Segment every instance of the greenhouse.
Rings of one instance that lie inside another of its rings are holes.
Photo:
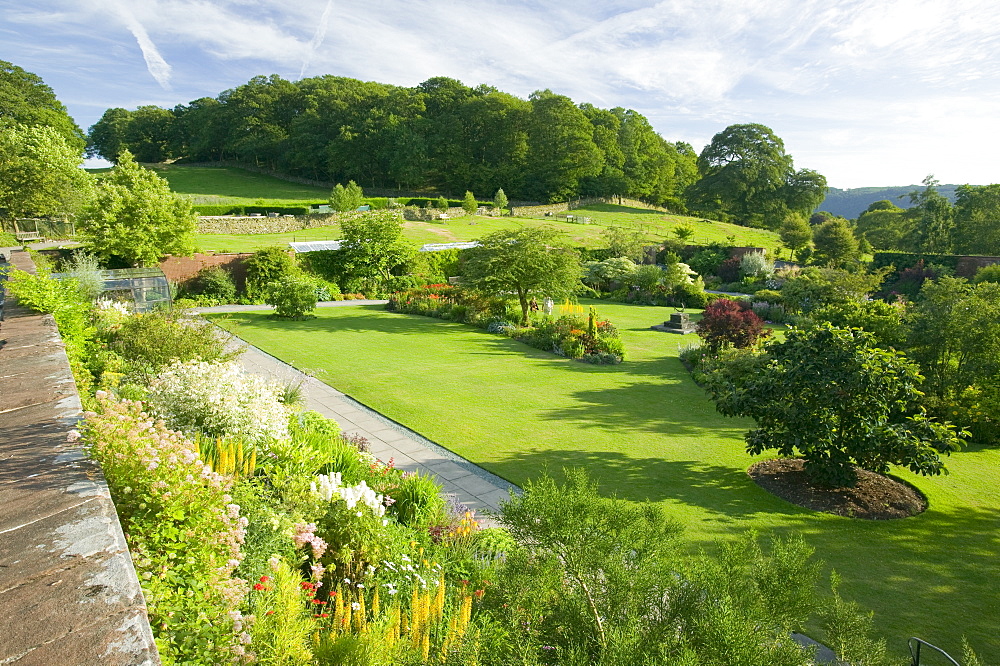
[[[103,282],[101,294],[101,298],[130,303],[135,312],[143,313],[160,308],[170,308],[172,304],[170,285],[166,276],[160,268],[129,268],[104,270],[98,271]],[[57,273],[52,275],[59,278],[70,277],[69,273]]]

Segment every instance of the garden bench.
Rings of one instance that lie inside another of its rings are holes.
[[[34,241],[41,241],[45,239],[36,231],[26,231],[24,232],[15,232],[15,236],[17,240],[21,242]]]

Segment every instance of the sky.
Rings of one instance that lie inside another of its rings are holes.
[[[175,106],[240,85],[256,75],[274,73],[292,81],[325,73],[410,87],[435,76],[449,76],[471,86],[483,83],[524,98],[544,88],[603,108],[626,107],[644,114],[663,138],[690,142],[699,152],[716,133],[735,123],[764,123],[782,139],[797,168],[813,168],[826,176],[830,186],[842,188],[915,184],[931,173],[942,183],[1000,183],[1000,4],[993,0],[565,0],[141,0],[0,0],[0,57],[42,77],[85,131],[110,107]]]

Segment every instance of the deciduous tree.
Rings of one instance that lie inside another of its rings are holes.
[[[82,153],[77,147],[69,144],[58,130],[48,125],[25,126],[0,119],[0,206],[11,218],[28,215],[47,215],[76,212],[90,195],[92,180],[82,168]]]
[[[522,311],[521,325],[528,325],[529,302],[531,298],[567,298],[573,295],[581,283],[581,269],[578,255],[569,245],[565,236],[553,230],[544,228],[521,228],[495,232],[480,239],[480,245],[467,251],[462,282],[478,291],[491,296],[516,295]]]
[[[93,199],[79,215],[79,228],[93,252],[104,259],[116,256],[134,266],[154,265],[162,256],[169,254],[186,255],[194,251],[193,236],[196,226],[196,220],[190,201],[177,197],[172,193],[166,180],[137,164],[127,150],[119,154],[119,161],[107,176],[98,181]]]
[[[872,335],[858,329],[840,329],[824,324],[811,329],[791,329],[783,341],[773,341],[765,347],[770,360],[754,372],[738,374],[738,382],[727,381],[720,375],[709,379],[707,387],[722,414],[754,418],[757,426],[746,434],[747,451],[755,455],[774,448],[783,456],[800,455],[805,458],[806,471],[816,484],[833,487],[852,486],[858,481],[855,467],[886,474],[892,465],[904,465],[917,474],[934,475],[945,471],[940,455],[959,449],[960,437],[954,428],[929,419],[918,404],[922,379],[917,366],[900,353],[878,348]]]

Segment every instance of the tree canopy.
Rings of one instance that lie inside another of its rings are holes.
[[[82,152],[85,145],[84,134],[69,115],[64,105],[59,102],[51,88],[39,77],[9,62],[0,60],[0,120],[6,119],[14,123],[26,126],[47,126],[55,130],[63,139],[67,145],[78,153]]]
[[[530,298],[567,298],[573,295],[581,284],[582,273],[578,254],[569,246],[565,236],[553,230],[544,228],[521,228],[512,230],[501,230],[481,238],[478,246],[467,251],[462,281],[477,291],[493,296],[516,295],[522,311],[522,324],[527,325]]]
[[[193,250],[193,236],[196,226],[190,202],[180,198],[172,193],[166,180],[137,164],[127,150],[120,153],[117,165],[103,178],[98,181],[93,199],[79,215],[79,228],[94,253],[106,260],[116,256],[132,266],[144,266],[154,264],[165,254],[189,255]]]
[[[774,448],[783,456],[803,455],[807,472],[818,484],[835,487],[855,485],[857,478],[855,467],[885,474],[892,465],[904,465],[917,474],[934,475],[945,470],[939,454],[957,450],[960,441],[954,429],[927,418],[917,406],[922,378],[916,365],[899,353],[878,348],[872,335],[857,329],[840,329],[823,323],[811,329],[791,329],[783,341],[773,341],[766,346],[766,355],[753,371],[726,377],[720,374],[709,381],[708,388],[721,414],[754,418],[757,426],[746,434],[747,451],[755,455]]]
[[[826,180],[820,173],[806,169],[794,171],[792,156],[786,153],[783,141],[768,127],[758,124],[739,124],[730,126],[715,135],[699,156],[697,164],[701,178],[688,191],[689,206],[697,210],[722,212],[745,224],[755,223],[773,228],[782,222],[789,210],[807,215],[823,200],[826,192]]]
[[[274,75],[256,77],[213,98],[202,98],[169,110],[145,106],[135,110],[109,109],[90,130],[90,153],[114,160],[126,148],[140,161],[183,157],[198,161],[230,159],[308,178],[343,183],[353,180],[366,187],[431,188],[458,196],[465,191],[494,192],[502,188],[515,199],[562,200],[572,196],[624,195],[679,207],[684,189],[697,177],[696,156],[690,146],[663,140],[640,113],[620,108],[604,110],[546,91],[535,92],[527,101],[486,86],[469,87],[448,77],[435,77],[411,88],[332,76],[311,77],[293,83]]]
[[[66,141],[63,134],[50,125],[27,126],[0,119],[0,206],[10,218],[28,215],[47,215],[76,212],[91,193],[91,178],[81,167],[82,155],[80,150]]]

